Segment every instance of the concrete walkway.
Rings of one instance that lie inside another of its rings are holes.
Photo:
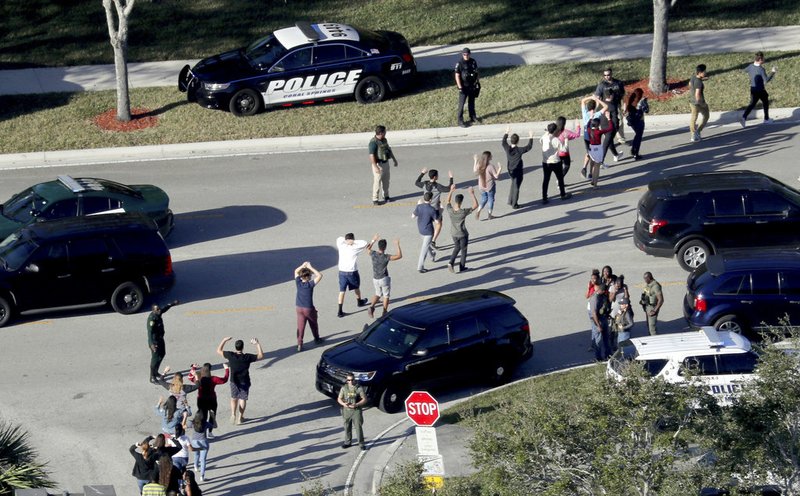
[[[481,67],[543,64],[556,62],[647,58],[651,56],[652,34],[570,38],[533,41],[517,41],[469,44],[475,58]],[[695,31],[670,33],[669,56],[683,56],[707,53],[754,52],[760,50],[767,52],[800,50],[800,26],[731,29],[715,31]],[[0,95],[110,90],[115,88],[114,65],[103,65],[24,69],[0,71]],[[185,64],[194,65],[198,60],[129,63],[129,83],[131,88],[177,86],[177,75]],[[413,51],[420,71],[452,69],[462,46],[414,46]]]

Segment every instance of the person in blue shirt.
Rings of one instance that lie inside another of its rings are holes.
[[[769,117],[769,96],[765,88],[766,83],[772,79],[777,71],[773,66],[769,75],[763,66],[764,58],[764,53],[760,51],[755,54],[755,61],[744,70],[749,75],[750,85],[750,101],[740,120],[742,127],[745,127],[747,118],[756,105],[759,100],[763,103],[764,119],[764,123],[771,123],[772,121]]]

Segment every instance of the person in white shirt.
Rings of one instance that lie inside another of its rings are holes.
[[[365,251],[368,243],[364,240],[355,240],[354,233],[348,233],[343,237],[338,237],[336,242],[339,256],[338,265],[339,275],[338,318],[344,317],[343,304],[346,291],[353,290],[357,299],[357,305],[360,307],[366,306],[368,299],[362,297],[360,290],[360,278],[357,265],[358,255]]]
[[[557,127],[556,123],[551,123],[547,126],[547,130],[540,139],[542,147],[543,185],[542,186],[542,204],[548,204],[548,190],[551,174],[555,174],[558,184],[561,200],[569,199],[572,195],[565,192],[565,187],[563,177],[563,171],[559,154],[561,143],[556,133]]]

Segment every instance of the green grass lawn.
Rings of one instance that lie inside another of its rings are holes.
[[[377,123],[384,123],[391,130],[429,128],[454,126],[457,97],[449,70],[426,74],[416,91],[373,105],[344,102],[315,106],[272,110],[247,118],[237,118],[226,112],[205,109],[187,100],[175,87],[136,89],[131,92],[131,106],[149,108],[159,116],[158,127],[125,133],[101,131],[92,121],[95,116],[115,107],[115,91],[0,97],[0,153],[144,145],[372,131]],[[477,103],[477,110],[487,124],[553,120],[561,114],[571,120],[579,116],[579,99],[594,90],[605,62],[493,68],[482,70],[483,89]],[[749,101],[748,81],[742,70],[751,60],[750,53],[671,58],[667,74],[672,78],[688,79],[698,63],[707,63],[711,79],[707,83],[706,96],[713,111],[743,109]],[[800,52],[772,53],[767,65],[776,65],[780,70],[769,87],[772,107],[797,106],[797,82],[800,78]],[[614,62],[615,75],[628,82],[648,77],[649,59]],[[688,113],[688,101],[685,93],[664,102],[651,102],[651,114]],[[516,129],[522,134],[528,130]]]
[[[639,33],[652,32],[652,0],[539,0],[532,2],[457,0],[276,0],[266,2],[262,0],[140,0],[135,3],[130,23],[129,62],[200,58],[241,46],[277,28],[293,24],[297,20],[345,22],[373,29],[388,29],[402,32],[413,46],[436,44],[463,44],[484,41],[499,41]],[[102,2],[98,0],[4,0],[0,5],[0,69],[31,66],[52,66],[111,63],[113,59]],[[671,13],[670,31],[677,31],[800,24],[800,2],[794,0],[679,0]]]

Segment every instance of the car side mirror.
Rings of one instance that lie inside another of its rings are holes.
[[[39,272],[39,268],[37,264],[31,263],[25,267],[25,271],[31,273],[37,273]]]
[[[428,350],[426,349],[418,349],[413,352],[413,355],[422,357],[427,356],[428,352]]]

